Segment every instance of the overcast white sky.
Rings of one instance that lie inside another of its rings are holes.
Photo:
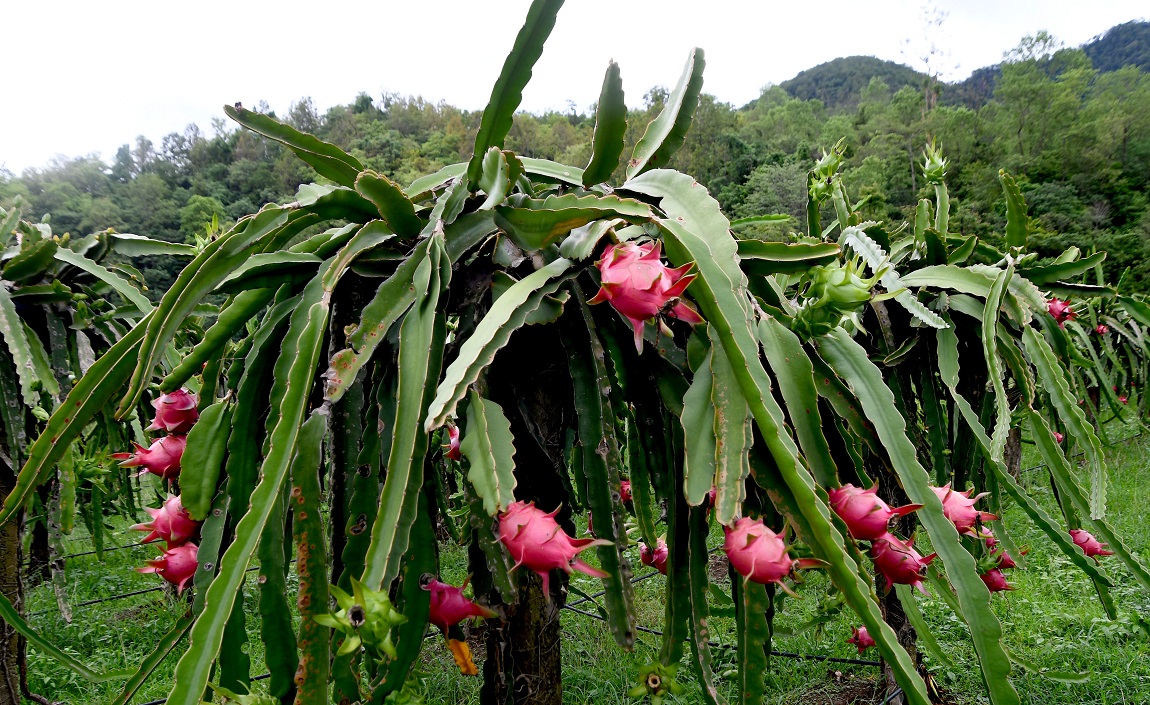
[[[212,116],[222,116],[222,104],[240,101],[251,107],[263,99],[282,115],[296,99],[310,95],[321,110],[352,101],[361,90],[377,97],[384,92],[418,95],[469,109],[482,109],[530,0],[450,0],[347,2],[339,0],[262,2],[203,0],[199,2],[16,0],[5,8],[3,96],[0,100],[0,164],[14,172],[45,164],[55,155],[74,156],[97,152],[109,161],[119,146],[142,134],[156,141],[194,121],[208,134]],[[596,100],[606,64],[612,58],[620,63],[628,104],[637,106],[652,85],[674,86],[691,46],[706,50],[705,91],[737,106],[756,98],[764,85],[784,81],[802,70],[839,56],[868,55],[908,63],[903,40],[922,35],[922,0],[828,0],[797,2],[714,0],[568,0],[525,95],[523,107],[528,110],[565,109],[569,99],[584,110]],[[976,68],[995,63],[1024,36],[1044,29],[1074,47],[1116,24],[1150,15],[1146,0],[939,0],[934,4],[948,15],[937,42],[949,53],[952,79],[964,78]]]

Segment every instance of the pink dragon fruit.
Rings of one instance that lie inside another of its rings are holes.
[[[607,573],[593,567],[575,557],[582,551],[594,546],[611,545],[610,541],[599,539],[571,539],[554,519],[559,509],[547,514],[530,503],[515,501],[500,517],[500,539],[516,562],[513,569],[521,565],[537,573],[542,579],[544,595],[549,595],[549,570],[562,569],[569,574],[573,569],[595,577],[607,577]]]
[[[922,584],[927,567],[937,555],[932,553],[924,558],[913,548],[913,539],[903,542],[894,535],[888,534],[872,542],[871,555],[877,569],[885,578],[888,591],[894,584],[906,584],[916,587],[926,595],[926,591]]]
[[[991,551],[990,555],[992,558],[997,555],[999,559],[997,567],[1000,569],[1012,569],[1018,567],[1013,557],[1004,550],[1000,549],[996,551],[999,542],[990,529],[984,529],[985,546]],[[1026,548],[1020,551],[1020,555],[1026,555],[1028,551]]]
[[[136,449],[135,453],[118,453],[112,454],[112,458],[125,461],[119,464],[125,467],[142,467],[143,471],[139,474],[152,473],[166,480],[173,479],[179,475],[182,455],[186,446],[186,435],[168,435],[155,440],[147,449],[133,442]]]
[[[1100,324],[1096,326],[1095,331],[1098,335],[1106,335],[1109,331],[1109,327],[1104,324]]]
[[[640,543],[640,560],[642,564],[655,568],[660,574],[667,575],[667,563],[669,555],[669,551],[665,541],[662,537],[658,537],[656,547],[653,551],[644,543]]]
[[[627,502],[632,501],[632,490],[631,482],[628,480],[622,480],[620,487],[620,502]]]
[[[1118,401],[1124,405],[1128,403],[1128,398],[1125,396],[1118,396]]]
[[[1055,320],[1060,328],[1064,327],[1065,322],[1075,320],[1077,314],[1071,309],[1069,300],[1061,300],[1056,297],[1052,297],[1048,302],[1048,312]]]
[[[877,482],[873,488],[863,490],[850,484],[828,490],[831,507],[845,522],[852,537],[858,540],[876,540],[888,532],[889,525],[892,519],[906,515],[920,508],[920,504],[911,504],[896,508],[892,508],[883,500],[877,496]]]
[[[930,487],[942,502],[944,515],[952,522],[960,533],[977,536],[974,527],[978,524],[999,518],[995,515],[973,509],[973,505],[981,498],[989,494],[984,492],[973,497],[969,497],[971,490],[959,492],[952,489],[949,483],[942,487]]]
[[[1064,439],[1064,435],[1059,432],[1054,432],[1054,436],[1057,443],[1060,444],[1062,443]]]
[[[795,559],[788,556],[789,547],[785,545],[783,539],[764,524],[761,520],[741,516],[732,527],[724,527],[725,535],[724,550],[735,570],[746,579],[762,584],[775,583],[792,596],[796,594],[782,580],[793,574],[796,569],[826,566],[825,562],[814,559]]]
[[[595,304],[607,301],[630,322],[635,332],[635,347],[641,352],[645,322],[662,315],[682,320],[694,325],[704,321],[689,304],[678,299],[696,276],[688,273],[694,265],[690,264],[674,269],[668,268],[660,259],[660,243],[647,243],[639,246],[632,241],[608,246],[597,263],[601,280],[601,289],[589,303]]]
[[[199,416],[196,397],[184,389],[180,389],[170,393],[164,394],[152,402],[156,412],[154,422],[144,430],[150,431],[161,431],[174,434],[186,434],[198,420]]]
[[[979,575],[981,579],[991,592],[997,592],[1013,590],[1016,589],[1009,584],[1000,569],[994,568]]]
[[[852,628],[852,637],[845,641],[856,646],[860,655],[869,648],[876,645],[875,641],[869,634],[866,627]]]
[[[429,621],[440,628],[446,636],[449,628],[466,619],[474,617],[492,618],[498,615],[489,608],[477,604],[465,597],[463,592],[467,585],[467,579],[459,588],[433,578],[421,587],[430,592],[430,614]]]
[[[141,573],[155,573],[160,575],[164,580],[177,586],[178,593],[182,593],[187,584],[193,577],[198,567],[197,556],[198,548],[195,543],[188,542],[181,545],[167,549],[160,558],[147,561],[147,566],[135,569]]]
[[[1073,529],[1069,533],[1074,543],[1083,550],[1086,556],[1090,557],[1094,557],[1097,563],[1099,556],[1105,556],[1114,555],[1114,552],[1107,549],[1107,544],[1102,543],[1090,533],[1081,529]]]
[[[446,424],[448,439],[448,444],[444,446],[445,450],[445,457],[452,460],[457,461],[461,461],[460,436],[460,432],[458,427],[453,424]]]
[[[140,531],[150,531],[148,535],[142,539],[141,544],[160,539],[164,540],[170,549],[186,542],[195,535],[201,523],[192,519],[186,509],[183,508],[180,497],[170,495],[160,509],[145,508],[146,512],[152,517],[152,521],[133,525],[130,529]]]

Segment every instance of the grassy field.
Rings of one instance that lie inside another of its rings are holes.
[[[1005,516],[1016,542],[1031,549],[1023,565],[1008,576],[1016,591],[994,597],[994,607],[1004,627],[1008,649],[1049,670],[1094,672],[1086,683],[1064,683],[1020,671],[1013,679],[1024,703],[1045,705],[1150,703],[1150,640],[1139,626],[1136,611],[1150,618],[1150,602],[1113,558],[1104,559],[1119,586],[1113,591],[1121,610],[1118,621],[1107,620],[1088,581],[1013,507]],[[157,586],[157,578],[131,570],[158,551],[152,547],[140,547],[106,553],[103,562],[90,555],[68,560],[68,593],[75,619],[68,625],[59,617],[51,587],[41,586],[29,591],[27,600],[31,624],[97,671],[134,667],[175,620],[182,609],[173,597],[160,590],[81,607],[81,603]],[[641,633],[633,653],[619,651],[603,623],[571,611],[562,612],[565,703],[621,705],[636,669],[658,656],[659,637]],[[765,678],[771,703],[845,703],[871,690],[879,669],[873,667],[773,657]],[[1150,530],[1146,508],[1150,498],[1150,436],[1144,436],[1107,449],[1111,470],[1110,521],[1144,562],[1150,559]],[[926,658],[931,671],[951,702],[961,704],[985,702],[966,629],[938,599],[925,599],[921,606],[953,668]],[[32,689],[52,699],[78,705],[106,703],[119,693],[118,683],[90,684],[36,651],[29,650],[29,678]],[[479,679],[460,677],[441,638],[430,639],[421,661],[429,703],[478,703]],[[775,639],[775,650],[847,658],[858,654],[846,641],[853,621],[845,612],[822,629]],[[807,622],[826,587],[825,576],[812,570],[801,592],[803,599],[786,601],[777,623],[783,630]],[[636,584],[640,625],[662,628],[662,576]],[[733,668],[734,630],[729,619],[713,619],[716,673]],[[253,577],[244,590],[248,622],[253,675],[264,673]],[[132,702],[137,705],[166,695],[176,657],[170,658]],[[465,552],[456,546],[442,547],[443,579],[458,584],[466,574]],[[1051,505],[1048,478],[1042,469],[1025,472],[1023,481],[1047,506]],[[689,667],[679,670],[689,690],[678,702],[700,702]],[[120,525],[106,545],[129,544],[140,535]],[[589,594],[600,590],[600,582],[577,574],[572,583]],[[70,553],[90,549],[80,530],[66,544]],[[725,571],[718,565],[711,574],[726,585]],[[734,695],[730,680],[721,681],[727,696]],[[711,535],[712,546],[722,542],[717,529]],[[1038,464],[1029,453],[1023,467]],[[579,606],[594,613],[592,604]]]

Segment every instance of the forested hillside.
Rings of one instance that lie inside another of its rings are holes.
[[[1083,48],[1044,53],[1034,44],[1000,67],[975,74],[990,90],[986,102],[954,105],[926,94],[910,69],[868,58],[879,77],[868,77],[853,102],[839,98],[865,71],[838,86],[817,79],[833,104],[797,96],[799,83],[767,88],[758,99],[740,108],[703,96],[685,147],[676,155],[673,166],[696,176],[736,216],[783,212],[793,216],[790,227],[762,233],[772,238],[803,229],[806,172],[820,153],[842,140],[847,158],[846,182],[869,218],[900,222],[911,212],[925,185],[914,169],[924,147],[934,140],[949,158],[954,230],[991,238],[1005,211],[996,173],[1001,166],[1017,176],[1028,202],[1037,239],[1052,253],[1071,245],[1109,250],[1110,281],[1129,265],[1145,289],[1150,287],[1150,79],[1147,74],[1146,23],[1128,23]],[[26,217],[49,214],[55,232],[79,234],[108,228],[176,241],[189,241],[215,218],[222,224],[269,202],[290,200],[299,184],[317,177],[279,145],[219,120],[206,132],[194,125],[155,144],[142,137],[120,149],[110,164],[90,156],[60,161],[16,175],[0,171],[0,206],[9,207],[20,201]],[[366,165],[402,182],[469,157],[481,114],[408,96],[360,96],[320,114],[310,99],[301,99],[281,119],[352,152]],[[589,158],[594,116],[580,113],[519,114],[506,146],[523,155],[580,164]],[[648,90],[643,107],[630,117],[627,139],[631,144],[665,98],[665,88]],[[150,287],[162,290],[170,275],[157,263],[143,270]],[[841,59],[841,66],[859,65],[854,59]],[[1124,60],[1140,64],[1113,68]],[[647,87],[626,86],[631,94]]]

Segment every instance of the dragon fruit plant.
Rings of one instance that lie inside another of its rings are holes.
[[[943,592],[968,631],[989,703],[1011,705],[1020,701],[991,594],[1006,585],[1007,556],[1021,557],[1000,517],[1014,504],[1092,581],[1107,612],[1114,617],[1113,583],[1094,559],[1109,549],[1145,590],[1150,576],[1106,522],[1106,475],[1099,438],[1078,400],[1085,395],[1077,320],[1051,316],[1047,301],[1072,295],[1083,322],[1107,288],[1078,280],[1100,261],[1073,251],[1049,265],[1027,250],[1027,210],[1017,183],[1001,174],[1007,215],[1000,245],[950,230],[946,159],[931,147],[921,167],[930,191],[906,226],[862,220],[843,183],[841,146],[828,151],[808,174],[806,232],[777,243],[743,238],[704,186],[670,167],[700,104],[704,53],[694,49],[662,109],[626,156],[627,114],[619,66],[608,65],[598,100],[590,162],[580,167],[517,155],[505,145],[525,85],[558,18],[559,0],[534,1],[478,123],[470,159],[401,185],[337,146],[238,105],[224,109],[240,125],[296,154],[319,175],[288,204],[269,204],[204,245],[153,309],[81,379],[33,445],[0,520],[8,520],[100,409],[129,417],[154,383],[172,401],[155,407],[164,440],[188,433],[178,477],[181,505],[199,526],[194,573],[185,579],[173,557],[162,570],[196,593],[190,615],[161,640],[179,653],[168,703],[197,705],[212,680],[237,693],[252,682],[240,635],[257,619],[269,672],[268,697],[303,704],[406,701],[430,624],[450,631],[461,614],[485,616],[484,698],[491,702],[561,703],[560,612],[572,582],[600,581],[604,617],[619,647],[633,649],[637,631],[630,529],[642,544],[640,559],[667,573],[662,647],[629,694],[655,703],[688,689],[673,676],[689,649],[696,702],[723,704],[728,683],[740,703],[761,702],[768,663],[777,589],[804,593],[795,570],[817,566],[828,578],[824,611],[851,609],[858,643],[875,649],[908,703],[930,702],[909,615],[920,592]],[[721,679],[710,668],[708,537],[715,522],[723,527],[738,641],[733,673]],[[1031,498],[1008,466],[1020,440],[1018,422],[1050,469],[1071,528]],[[208,295],[226,296],[213,325],[165,376],[157,378],[174,338]],[[440,581],[437,532],[466,544],[475,600]],[[1150,310],[1140,299],[1122,295],[1107,303],[1108,342]],[[574,512],[594,514],[596,538],[575,538]],[[1082,468],[1068,462],[1053,427],[1085,452]],[[1096,533],[1099,549],[1079,546],[1070,528]],[[452,654],[467,673],[481,670],[461,645]],[[245,589],[259,593],[259,615],[241,610]],[[286,553],[294,548],[298,584],[285,581]],[[177,391],[198,388],[197,412]]]

